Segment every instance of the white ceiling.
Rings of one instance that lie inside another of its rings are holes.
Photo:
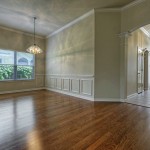
[[[121,7],[134,1],[135,0],[0,0],[0,26],[15,29],[26,32],[31,33],[33,33],[33,17],[35,16],[37,17],[36,24],[36,34],[43,36],[47,36],[58,29],[82,15],[94,8],[102,8],[117,7]]]

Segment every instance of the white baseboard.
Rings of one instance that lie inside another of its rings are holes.
[[[50,88],[46,88],[47,90],[60,93],[63,94],[72,96],[76,97],[87,100],[94,101],[94,98],[93,97],[89,97],[82,95],[80,95],[68,92],[64,91],[62,91]]]
[[[62,91],[50,88],[44,87],[40,88],[36,88],[26,89],[18,90],[8,91],[0,92],[0,94],[14,93],[23,92],[31,91],[40,90],[44,90],[45,89],[50,91],[57,92],[62,94],[69,95],[75,97],[76,97],[87,100],[92,101],[107,102],[125,102],[125,100],[124,99],[112,98],[97,98],[89,97],[82,95],[80,95],[64,91]]]
[[[126,101],[118,98],[97,98],[89,97],[85,96],[72,93],[64,91],[62,91],[50,88],[46,88],[47,90],[60,93],[63,94],[72,96],[80,98],[87,100],[93,101],[106,102],[124,102]]]
[[[126,99],[120,99],[120,102],[126,102]]]
[[[139,94],[137,93],[133,93],[135,94],[128,95],[127,98],[128,99],[135,97]]]
[[[105,102],[125,102],[121,100],[122,99],[116,98],[95,98],[94,101]]]
[[[5,94],[12,93],[25,92],[29,91],[42,90],[46,88],[44,87],[40,88],[36,88],[26,89],[18,90],[6,91],[0,92],[0,94]]]

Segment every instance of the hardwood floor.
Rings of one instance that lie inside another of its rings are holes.
[[[0,95],[0,150],[150,150],[150,108],[143,107],[129,104],[125,103],[107,103],[93,102],[84,100],[47,91],[36,91],[32,92],[29,92],[12,94]]]

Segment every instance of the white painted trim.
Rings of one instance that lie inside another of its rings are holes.
[[[147,0],[136,0],[122,7],[116,8],[97,8],[96,7],[95,12],[120,12],[133,7],[142,3],[146,1]]]
[[[81,79],[70,79],[70,90],[71,92],[79,94],[80,92],[80,80]],[[76,80],[78,82],[79,86],[78,88],[79,88],[78,90],[73,90],[73,82],[72,84],[73,80],[75,81]]]
[[[127,99],[119,99],[121,100],[119,101],[124,103],[126,100]]]
[[[25,92],[29,91],[42,90],[46,88],[44,87],[40,88],[36,88],[26,89],[18,90],[8,91],[0,92],[0,94],[5,94],[12,93]]]
[[[68,28],[73,25],[77,23],[87,17],[91,15],[92,14],[94,14],[94,11],[99,12],[120,12],[133,7],[142,3],[146,1],[147,0],[136,0],[132,2],[123,7],[117,8],[107,8],[97,9],[93,9],[90,11],[81,16],[69,23],[57,30],[45,37],[46,36],[42,36],[36,35],[37,38],[45,39],[53,36],[54,35],[55,35],[67,28]],[[22,31],[16,30],[18,29],[13,29],[6,27],[0,26],[0,28],[5,30],[14,32],[30,36],[34,37],[33,36],[33,34],[24,32]]]
[[[90,11],[81,16],[69,23],[57,30],[47,36],[46,38],[52,37],[52,36],[57,34],[67,28],[68,28],[73,25],[86,18],[92,14],[94,14],[94,9]]]
[[[93,80],[89,79],[80,79],[80,85],[81,83],[80,88],[80,93],[84,95],[92,96],[93,92]],[[90,81],[91,83],[91,89],[90,93],[83,92],[83,81]]]
[[[62,81],[62,90],[67,91],[69,92],[70,90],[70,79],[68,78],[63,78]],[[67,90],[64,86],[65,80],[68,81],[68,86],[69,86]]]
[[[51,88],[55,88],[56,86],[56,79],[58,78],[50,77],[50,85]],[[54,85],[52,84],[51,83],[54,82]]]
[[[2,29],[13,32],[17,33],[22,34],[33,37],[34,35],[30,33],[25,32],[14,29],[6,27],[0,26],[0,29]],[[36,38],[46,39],[45,38],[44,36],[35,35]]]
[[[105,102],[123,102],[123,100],[118,98],[94,98],[94,101]]]
[[[90,11],[81,16],[69,23],[57,30],[47,36],[46,38],[52,37],[53,36],[66,29],[67,28],[68,28],[73,25],[77,23],[87,17],[91,15],[92,14],[94,14],[94,12],[120,12],[133,7],[142,3],[146,1],[147,0],[136,0],[128,4],[123,7],[117,8],[105,8],[97,9],[93,9]]]
[[[92,97],[88,97],[76,94],[67,92],[66,91],[62,91],[54,89],[48,88],[46,86],[46,90],[47,90],[59,93],[72,96],[75,97],[76,97],[87,100],[94,101],[94,98]]]
[[[118,99],[116,98],[117,99],[111,98],[97,98],[89,97],[77,94],[71,93],[65,91],[61,91],[59,90],[46,87],[41,87],[43,88],[39,88],[25,89],[20,90],[8,91],[0,92],[0,94],[16,93],[23,92],[33,91],[40,90],[44,90],[45,89],[46,90],[55,92],[63,94],[68,95],[75,97],[76,97],[87,100],[92,101],[107,102],[125,102],[125,100]]]
[[[135,97],[139,94],[137,93],[133,93],[135,94],[128,95],[127,98],[128,99]]]
[[[56,89],[61,90],[62,90],[62,79],[60,78],[56,78]],[[59,88],[58,86],[58,79],[60,79],[61,84]]]
[[[148,31],[143,27],[140,28],[140,29],[144,34],[150,38],[150,35]]]
[[[123,37],[127,37],[132,36],[132,34],[129,30],[128,32],[123,32],[116,35],[121,38]]]
[[[122,9],[120,8],[97,8],[96,7],[95,12],[121,12]]]
[[[64,78],[94,78],[94,75],[77,75],[63,74],[45,74],[45,76],[59,77]]]
[[[133,7],[142,3],[146,1],[147,0],[136,0],[132,2],[121,8],[122,11]]]

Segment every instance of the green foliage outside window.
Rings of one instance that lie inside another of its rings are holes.
[[[33,67],[29,66],[17,66],[17,79],[32,79],[33,69]]]
[[[14,66],[10,65],[0,65],[0,80],[9,80],[14,79]],[[33,75],[33,67],[29,66],[17,66],[17,79],[31,79],[33,78],[32,73]]]
[[[0,65],[0,80],[13,79],[14,67],[11,65]]]

